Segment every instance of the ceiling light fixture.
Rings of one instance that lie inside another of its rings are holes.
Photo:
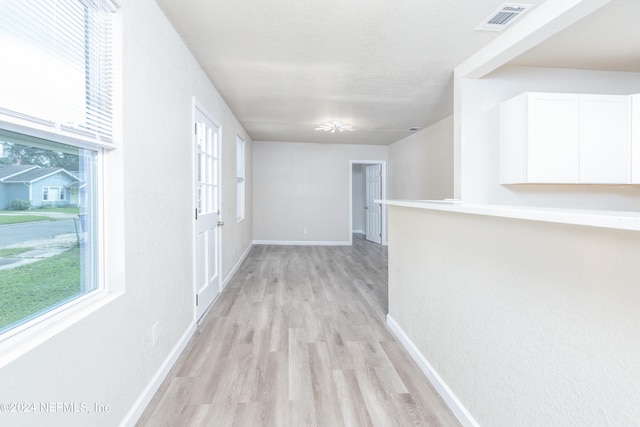
[[[321,130],[326,132],[335,133],[336,131],[341,132],[353,131],[355,130],[352,125],[343,123],[340,121],[334,121],[336,120],[318,125],[314,130]]]

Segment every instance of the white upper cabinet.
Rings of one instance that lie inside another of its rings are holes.
[[[610,184],[631,183],[631,130],[630,119],[631,105],[630,96],[590,95],[580,95],[580,183],[595,183]]]
[[[640,184],[640,94],[631,96],[631,107],[632,115],[631,113],[632,153],[632,184]]]
[[[622,184],[631,182],[631,102],[629,96],[568,94],[562,93],[525,93],[500,104],[500,183],[505,184],[528,183],[585,184]]]
[[[579,164],[578,160],[579,150],[579,96],[575,94],[543,93],[525,93],[500,104],[500,118],[501,134],[500,138],[501,168],[501,184],[521,183],[579,183]]]

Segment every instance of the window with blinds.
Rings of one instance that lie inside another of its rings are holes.
[[[110,0],[1,0],[0,5],[0,51],[4,54],[0,71],[0,112],[8,122],[16,119],[54,128],[54,132],[76,134],[95,142],[111,142],[113,137],[113,127],[112,24],[112,16],[116,6]]]
[[[110,0],[0,0],[0,50],[2,57],[0,68],[0,342],[46,320],[55,321],[57,315],[102,287],[101,276],[103,244],[100,239],[103,206],[99,208],[103,186],[104,156],[114,145],[112,23],[115,7]]]

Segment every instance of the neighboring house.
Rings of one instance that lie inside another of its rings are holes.
[[[15,199],[30,201],[32,207],[37,207],[48,204],[55,205],[80,205],[79,191],[81,180],[76,176],[62,168],[47,168],[31,165],[12,165],[4,166],[0,165],[0,208],[6,209],[11,201]]]

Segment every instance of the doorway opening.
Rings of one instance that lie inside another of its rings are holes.
[[[386,198],[386,162],[378,160],[373,161],[359,160],[351,160],[349,166],[350,217],[349,222],[351,231],[350,236],[351,244],[353,244],[353,234],[363,234],[365,239],[380,244],[387,244],[386,227],[386,206],[374,201]]]

